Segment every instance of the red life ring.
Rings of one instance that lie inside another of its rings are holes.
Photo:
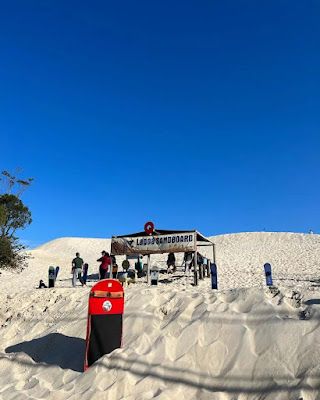
[[[150,235],[154,230],[154,223],[152,222],[147,222],[144,227],[145,232]]]

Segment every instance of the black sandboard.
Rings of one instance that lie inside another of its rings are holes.
[[[108,315],[91,315],[91,326],[90,345],[88,353],[88,368],[97,360],[105,354],[109,354],[111,352],[115,349],[121,347],[122,333],[122,314],[112,314]]]
[[[88,273],[88,266],[84,266],[83,273],[83,275],[80,279],[81,284],[87,285],[86,284]]]
[[[122,346],[122,328],[124,304],[124,296],[122,284],[116,280],[107,279],[102,280],[92,287],[89,296],[88,319],[87,328],[86,347],[84,367],[85,371],[96,361],[104,355],[110,353],[114,350]]]
[[[53,266],[50,266],[48,272],[48,286],[49,288],[54,287],[55,283],[55,270]]]

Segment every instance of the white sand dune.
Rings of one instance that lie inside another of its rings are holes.
[[[68,238],[57,239],[33,250],[29,267],[20,274],[3,272],[0,278],[1,323],[0,370],[0,399],[6,399],[176,399],[270,399],[315,400],[320,398],[320,287],[317,282],[320,277],[320,235],[258,232],[222,235],[211,238],[216,244],[219,291],[211,291],[209,279],[201,280],[198,287],[191,286],[192,278],[184,278],[181,272],[154,287],[148,287],[144,280],[125,289],[124,347],[103,357],[85,373],[82,373],[86,327],[88,292],[95,281],[89,281],[87,288],[71,288],[70,273],[71,260],[77,250],[89,264],[89,273],[96,275],[100,251],[110,249],[110,240],[102,239]],[[61,266],[61,273],[54,289],[36,289],[40,279],[46,280],[48,265]],[[273,268],[276,290],[266,289],[263,268],[264,262],[270,262]],[[153,263],[164,266],[166,257],[153,257]]]

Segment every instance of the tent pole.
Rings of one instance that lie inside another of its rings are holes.
[[[197,232],[195,232],[195,244],[194,261],[194,285],[196,286],[198,285],[197,272]]]
[[[148,254],[147,257],[147,284],[149,284],[150,276],[150,254]]]

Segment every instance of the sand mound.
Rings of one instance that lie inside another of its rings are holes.
[[[316,281],[319,277],[320,239],[318,235],[262,232],[216,236],[212,238],[216,244],[220,291],[211,291],[208,279],[201,281],[199,287],[191,287],[190,280],[178,272],[156,288],[147,287],[143,281],[126,289],[123,348],[103,357],[85,373],[82,373],[85,340],[88,292],[94,281],[88,283],[89,288],[70,288],[70,262],[76,250],[90,263],[92,275],[97,272],[96,259],[102,249],[109,250],[110,241],[103,239],[62,238],[48,243],[32,251],[33,258],[30,262],[30,267],[18,275],[3,273],[0,279],[1,296],[0,398],[6,399],[179,399],[292,399],[315,400],[320,398],[320,291]],[[35,289],[39,280],[46,277],[48,266],[59,264],[62,273],[55,289]],[[264,284],[263,265],[267,261],[273,266],[276,288],[266,288]],[[157,257],[155,261],[161,266],[165,258]]]

